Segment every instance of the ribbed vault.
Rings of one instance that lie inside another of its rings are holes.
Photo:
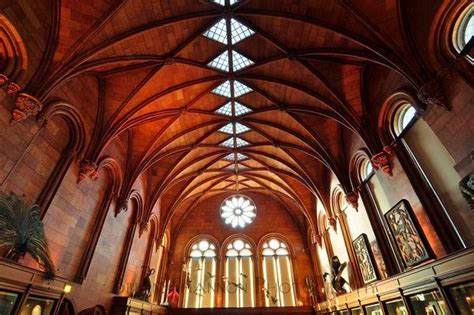
[[[30,92],[43,100],[53,97],[58,89],[90,76],[97,78],[98,98],[96,104],[80,104],[96,108],[97,119],[85,160],[99,161],[111,144],[125,138],[127,155],[120,197],[127,199],[137,179],[145,175],[147,179],[144,218],[148,219],[153,208],[159,201],[161,228],[178,223],[194,205],[213,195],[259,190],[285,206],[299,224],[315,226],[314,202],[316,197],[327,203],[327,179],[330,173],[337,177],[346,193],[352,189],[348,173],[348,158],[344,154],[344,136],[351,133],[360,137],[372,153],[380,152],[382,145],[376,135],[376,127],[367,123],[367,116],[377,112],[367,98],[368,77],[375,72],[389,78],[398,85],[417,89],[426,78],[424,72],[416,72],[418,59],[413,53],[413,43],[407,43],[402,13],[405,1],[385,1],[377,5],[371,1],[232,1],[188,0],[178,1],[101,1],[93,7],[76,5],[74,0],[56,1],[51,14],[54,27],[50,39],[53,49],[45,53],[46,60],[31,77],[35,90]],[[378,16],[384,16],[385,27],[380,26]]]

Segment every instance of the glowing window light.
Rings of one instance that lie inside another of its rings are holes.
[[[221,206],[221,218],[223,219],[225,224],[232,226],[234,228],[238,227],[243,228],[252,223],[256,215],[256,207],[253,201],[247,197],[242,195],[235,195],[226,199]]]
[[[216,41],[225,45],[227,45],[227,33],[226,20],[223,18],[209,29],[203,35],[208,38]]]

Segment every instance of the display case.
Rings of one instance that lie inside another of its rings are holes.
[[[11,314],[15,308],[18,302],[19,298],[20,295],[17,293],[0,290],[0,314]]]
[[[453,308],[455,308],[456,314],[463,315],[469,315],[474,314],[474,281],[469,282],[451,286],[447,288],[446,292],[447,290],[450,300],[451,298]]]
[[[448,314],[448,312],[446,304],[442,297],[441,293],[437,290],[430,291],[419,293],[408,296],[408,300],[413,314],[434,315],[444,315]]]
[[[373,304],[365,306],[364,309],[364,314],[367,315],[383,315],[383,313],[380,304],[376,303],[378,304]]]
[[[354,315],[362,315],[363,313],[361,308],[353,308],[352,310],[351,308],[351,313],[349,314]]]
[[[394,300],[386,301],[384,304],[385,309],[385,313],[389,315],[408,315],[408,312],[404,303],[402,299],[398,299]]]
[[[29,296],[23,306],[20,312],[20,315],[50,315],[54,313],[55,309],[56,300],[35,296]]]

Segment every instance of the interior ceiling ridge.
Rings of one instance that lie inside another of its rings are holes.
[[[112,11],[112,15],[95,22],[100,26],[87,32],[88,42],[70,45],[78,51],[69,51],[51,72],[51,78],[42,82],[41,89],[47,96],[63,84],[91,76],[99,78],[98,89],[101,96],[102,116],[94,138],[97,142],[90,155],[97,158],[124,133],[142,137],[128,142],[131,159],[124,173],[127,187],[131,187],[141,174],[157,173],[147,199],[149,204],[166,195],[174,197],[173,207],[179,208],[181,203],[197,193],[210,192],[221,182],[226,182],[225,193],[266,190],[276,194],[284,194],[309,213],[328,172],[333,172],[344,187],[349,187],[344,150],[339,140],[342,134],[353,134],[369,145],[374,143],[369,127],[362,122],[368,110],[366,90],[367,73],[375,69],[381,73],[396,75],[411,85],[415,77],[392,45],[396,38],[386,42],[370,23],[354,16],[357,8],[331,3],[320,12],[331,9],[332,15],[323,15],[316,9],[321,5],[313,1],[301,2],[296,9],[291,0],[278,0],[279,4],[242,0],[185,0],[178,7],[170,0],[170,10],[161,12],[152,2],[138,1],[136,7],[160,13],[157,17],[147,14],[114,29],[114,23],[129,18],[126,4]],[[61,46],[63,38],[57,38],[57,45]]]

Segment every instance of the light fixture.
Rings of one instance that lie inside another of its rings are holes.
[[[72,290],[72,286],[68,284],[65,284],[64,289],[63,287],[63,292],[66,293],[66,294],[71,292]]]

